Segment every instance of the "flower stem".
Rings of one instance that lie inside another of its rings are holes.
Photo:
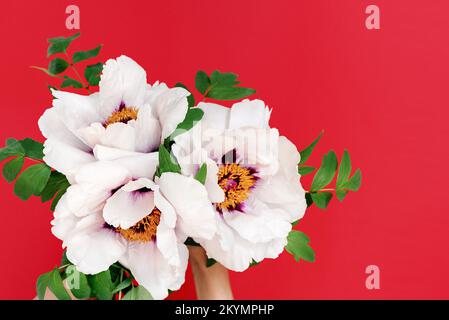
[[[88,84],[85,83],[83,79],[74,65],[73,61],[71,61],[69,56],[66,51],[65,54],[68,60],[70,61],[69,64],[72,70],[73,70],[77,77],[80,82],[82,83],[84,89],[85,88],[88,92],[90,95],[91,91]]]

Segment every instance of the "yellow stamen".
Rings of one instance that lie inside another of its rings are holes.
[[[225,209],[235,209],[246,200],[249,198],[250,190],[256,182],[257,178],[254,176],[252,171],[235,163],[230,164],[224,164],[220,166],[218,174],[219,185],[225,194],[225,199],[223,202],[216,204],[218,208]]]
[[[104,123],[103,125],[105,128],[111,124],[120,122],[122,123],[126,123],[131,120],[136,120],[137,118],[138,113],[138,109],[137,109],[133,107],[123,107],[116,111],[114,111]]]
[[[133,226],[128,229],[123,229],[119,227],[114,230],[119,233],[128,240],[133,241],[147,242],[152,240],[156,238],[157,227],[160,221],[160,217],[161,213],[160,210],[155,207],[151,213],[138,222]]]

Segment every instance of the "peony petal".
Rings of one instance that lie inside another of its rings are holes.
[[[99,211],[103,206],[105,201],[111,196],[111,191],[103,189],[91,184],[74,184],[67,189],[66,194],[67,200],[67,204],[69,208],[74,215],[78,217],[83,217],[95,212]]]
[[[102,216],[98,213],[83,218],[79,223],[77,227],[66,242],[67,250],[67,257],[77,268],[81,272],[88,274],[95,274],[106,270],[122,256],[126,249],[126,245],[121,235],[103,226],[104,222],[100,217]]]
[[[135,150],[136,142],[136,132],[134,127],[129,124],[121,123],[113,123],[107,127],[104,134],[100,139],[100,143],[105,146],[124,150],[133,151]]]
[[[161,143],[166,138],[176,129],[177,125],[183,121],[186,115],[188,108],[188,103],[187,98],[190,94],[188,91],[182,88],[172,88],[160,94],[155,101],[151,106],[155,111],[155,113],[161,125],[162,131]]]
[[[57,109],[53,107],[46,110],[39,120],[38,125],[44,137],[53,139],[61,142],[70,146],[87,152],[91,151],[88,145],[83,142],[71,131],[67,127],[62,120]]]
[[[110,161],[95,161],[97,162],[90,163],[82,167],[78,172],[76,176],[76,182],[80,184],[91,184],[96,186],[104,190],[111,190],[123,185],[125,183],[130,179],[130,174],[128,170],[124,167],[120,165]]]
[[[271,111],[266,107],[264,102],[260,100],[250,100],[246,99],[242,101],[234,104],[231,109],[230,114],[229,129],[235,129],[248,127],[264,129],[267,129]]]
[[[140,180],[130,182],[117,191],[107,200],[103,210],[103,216],[106,222],[110,225],[127,229],[133,226],[147,215],[151,213],[155,206],[154,201],[154,191],[142,191],[142,188],[150,188],[151,184],[147,184],[145,179],[138,179]]]
[[[193,237],[200,237],[208,239],[212,238],[216,230],[215,212],[208,198],[207,192],[203,185],[193,178],[174,173],[163,173],[159,181],[160,190],[163,195],[172,205],[178,214],[180,226],[184,233]],[[187,190],[190,192],[182,192]]]
[[[47,139],[44,144],[44,157],[43,159],[45,163],[57,171],[66,175],[69,181],[72,182],[74,176],[78,170],[81,166],[89,163],[95,161],[95,159],[93,155],[87,152],[81,150],[77,148],[64,143],[58,140],[52,139]]]
[[[135,144],[135,150],[138,152],[148,153],[157,150],[161,142],[161,127],[159,122],[157,118],[152,115],[152,111],[151,106],[147,104],[140,108],[139,110],[137,119],[135,123],[135,133],[136,137]]]
[[[185,269],[187,265],[187,261],[183,261],[179,266],[171,266],[159,250],[155,242],[151,241],[146,243],[134,242],[129,243],[127,251],[125,255],[120,261],[124,266],[130,269],[137,282],[148,290],[154,299],[163,299],[168,296],[168,290],[184,281]]]
[[[214,128],[218,130],[222,131],[228,128],[230,116],[230,108],[225,107],[218,104],[200,102],[197,107],[204,111],[204,114],[202,119],[202,123],[207,127]]]
[[[146,72],[133,60],[126,56],[122,55],[116,59],[110,59],[105,64],[99,85],[100,89],[100,103],[98,112],[102,118],[102,122],[108,118],[123,102],[126,107],[139,107],[144,104],[147,87],[146,78]]]

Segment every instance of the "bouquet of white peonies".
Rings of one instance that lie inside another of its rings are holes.
[[[52,200],[52,233],[61,240],[64,251],[61,265],[40,276],[37,282],[37,293],[41,300],[48,289],[59,299],[88,299],[164,299],[172,291],[178,290],[184,282],[189,255],[188,246],[201,246],[206,251],[208,267],[217,262],[230,270],[243,271],[267,258],[275,259],[285,250],[299,260],[314,261],[315,255],[305,234],[292,229],[303,216],[308,206],[314,204],[320,208],[326,208],[334,193],[340,201],[351,191],[358,191],[361,181],[361,172],[357,169],[352,175],[349,154],[345,151],[339,164],[333,150],[325,155],[318,170],[305,164],[321,135],[301,152],[285,137],[269,125],[271,111],[262,100],[246,100],[255,90],[240,86],[236,74],[214,71],[209,75],[201,71],[196,74],[195,85],[203,100],[197,103],[185,85],[179,84],[172,88],[161,82],[147,84],[147,74],[133,59],[124,56],[85,66],[83,80],[76,68],[99,54],[101,47],[68,55],[68,47],[80,34],[49,39],[48,55],[51,59],[48,68],[37,68],[62,81],[60,88],[50,87],[53,98],[52,107],[46,110],[37,123],[46,141],[42,144],[29,138],[20,140],[8,139],[4,148],[0,149],[0,160],[8,159],[3,168],[4,178],[9,182],[15,181],[14,191],[23,201],[38,195],[44,202]],[[315,172],[313,180],[307,191],[301,185],[300,176]],[[228,107],[206,101],[241,100]],[[36,162],[23,170],[25,158]],[[71,87],[76,93],[61,90]],[[328,187],[336,177],[335,187]]]

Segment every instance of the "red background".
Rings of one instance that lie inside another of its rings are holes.
[[[104,44],[100,59],[126,54],[138,61],[149,73],[149,81],[162,80],[172,85],[180,80],[192,88],[195,72],[200,69],[238,72],[244,84],[257,89],[257,97],[265,100],[274,110],[271,123],[301,148],[325,128],[325,135],[310,161],[318,165],[322,154],[332,147],[340,156],[345,147],[351,152],[354,166],[363,168],[363,184],[359,193],[349,195],[343,204],[333,201],[327,211],[311,208],[298,227],[309,235],[318,258],[315,263],[295,263],[290,255],[284,253],[279,259],[267,261],[241,274],[231,274],[236,298],[307,299],[449,298],[448,224],[449,220],[447,158],[448,118],[449,32],[448,5],[447,0],[417,1],[316,1],[209,1],[128,1],[7,1],[0,4],[0,33],[1,141],[9,137],[42,139],[37,126],[37,119],[52,101],[45,85],[53,81],[44,74],[28,67],[32,65],[46,66],[47,37],[74,34],[65,28],[65,9],[68,4],[78,4],[81,11],[81,38],[73,42],[73,49],[89,49],[100,43]],[[47,204],[42,205],[37,198],[24,203],[13,195],[13,186],[0,180],[0,263],[1,267],[0,298],[34,298],[36,277],[55,266],[60,260],[61,244],[50,232],[51,213]],[[364,23],[366,6],[373,3],[381,8],[381,30],[367,30]],[[381,272],[381,290],[365,289],[365,267],[371,264],[379,265]],[[195,298],[193,283],[189,272],[185,285],[171,298]],[[310,185],[310,179],[303,179],[304,185]]]

